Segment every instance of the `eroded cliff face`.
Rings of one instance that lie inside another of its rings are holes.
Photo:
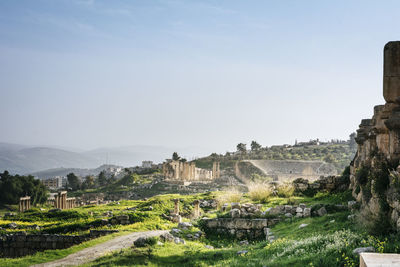
[[[350,179],[350,188],[354,197],[361,203],[362,210],[369,212],[369,216],[373,219],[387,220],[395,227],[400,227],[400,181],[399,176],[400,144],[400,41],[386,43],[384,50],[384,62],[383,95],[386,102],[384,105],[379,105],[374,107],[374,114],[372,119],[366,119],[362,120],[357,133],[356,141],[358,145],[358,149],[354,159],[351,164],[350,169],[351,174]]]

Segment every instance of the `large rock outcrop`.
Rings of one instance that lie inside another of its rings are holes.
[[[383,94],[386,104],[374,106],[374,114],[372,118],[362,120],[357,133],[356,141],[358,145],[358,149],[354,159],[351,164],[350,169],[350,187],[354,196],[361,204],[362,209],[368,211],[372,219],[377,219],[390,221],[394,227],[399,221],[400,206],[394,195],[400,195],[400,188],[398,185],[398,180],[399,176],[397,170],[400,157],[400,41],[386,43],[384,50],[384,63]]]

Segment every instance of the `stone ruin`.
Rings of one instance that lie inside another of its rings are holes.
[[[23,212],[30,209],[31,203],[31,197],[29,196],[25,196],[27,197],[21,197],[19,201],[19,211],[22,212]]]
[[[383,77],[383,96],[386,102],[384,105],[379,105],[374,107],[374,113],[372,118],[362,120],[358,130],[356,140],[358,147],[355,157],[350,166],[350,186],[353,195],[356,200],[361,203],[362,208],[370,211],[372,215],[377,215],[381,210],[380,200],[384,199],[390,206],[390,213],[391,222],[399,228],[400,226],[400,189],[395,185],[398,174],[394,173],[390,177],[388,188],[384,196],[372,188],[376,188],[374,185],[366,186],[363,181],[357,178],[357,173],[363,168],[369,171],[376,169],[383,163],[396,164],[391,168],[396,168],[400,159],[400,41],[395,41],[386,43],[384,48]],[[376,184],[383,181],[371,181]]]
[[[213,162],[213,166],[211,171],[206,169],[198,168],[195,166],[195,162],[186,162],[178,160],[169,160],[163,164],[163,175],[166,180],[173,181],[183,182],[200,181],[211,181],[220,178],[220,162]]]
[[[310,180],[315,180],[323,176],[333,176],[337,175],[337,171],[334,165],[332,164],[321,161],[288,160],[249,160],[245,161],[250,163],[263,172],[265,176],[273,178],[276,181],[280,181],[293,180],[297,178],[304,178]],[[236,172],[238,171],[236,168]]]
[[[64,209],[71,209],[76,207],[76,199],[75,197],[71,198],[67,198],[67,191],[61,191],[54,195],[54,198],[50,198],[48,201],[49,204],[54,206],[54,208],[63,210]]]
[[[20,257],[33,254],[37,252],[52,249],[64,249],[98,237],[118,232],[118,230],[91,230],[89,234],[81,235],[69,235],[47,234],[26,234],[26,232],[19,232],[0,236],[0,258],[3,257],[9,258]]]

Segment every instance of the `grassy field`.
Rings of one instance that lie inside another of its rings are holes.
[[[367,234],[352,221],[348,220],[349,211],[334,212],[328,209],[329,214],[323,217],[295,218],[281,222],[271,228],[277,239],[272,243],[265,241],[252,242],[248,245],[240,245],[239,241],[223,239],[216,236],[203,237],[195,241],[186,240],[186,244],[176,244],[172,242],[160,243],[142,248],[133,247],[98,259],[85,266],[211,266],[358,266],[358,256],[352,254],[352,250],[358,247],[373,246],[380,252],[400,252],[400,239],[395,235],[383,237],[374,237]],[[121,231],[112,235],[98,238],[64,250],[50,250],[17,259],[0,259],[0,266],[28,266],[34,263],[39,263],[58,259],[87,247],[106,241],[115,236],[130,232],[159,229],[170,229],[177,225],[162,218],[161,214],[168,214],[169,210],[173,209],[173,198],[182,198],[182,213],[187,216],[192,212],[192,202],[196,199],[216,199],[223,202],[236,201],[244,203],[251,202],[249,195],[233,192],[214,192],[210,193],[191,195],[162,195],[151,198],[145,201],[121,201],[105,205],[81,207],[71,210],[61,212],[56,216],[44,210],[37,209],[20,214],[13,219],[0,220],[0,225],[6,226],[12,221],[25,228],[31,224],[39,225],[45,230],[68,234],[82,233],[88,230],[76,230],[76,225],[94,224],[95,220],[100,220],[105,212],[113,211],[113,215],[124,214],[130,215],[134,223],[129,225],[115,225],[110,227]],[[352,198],[349,192],[334,194],[320,193],[313,197],[306,197],[294,196],[285,198],[279,197],[271,197],[263,206],[264,210],[275,205],[304,203],[308,206],[324,204],[328,206],[336,204],[345,204]],[[220,210],[205,210],[204,215],[210,218],[223,215]],[[236,253],[243,250],[248,251],[241,256]],[[136,206],[136,211],[126,210]],[[298,228],[302,224],[309,224],[303,228]],[[214,246],[210,249],[205,245]],[[110,228],[105,226],[97,228]],[[187,232],[181,237],[185,238]],[[199,230],[195,227],[192,231]]]

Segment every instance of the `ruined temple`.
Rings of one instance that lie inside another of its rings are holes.
[[[362,207],[368,209],[374,216],[385,211],[394,225],[400,226],[400,222],[399,218],[400,208],[399,198],[400,194],[400,189],[397,185],[399,176],[398,167],[400,156],[400,41],[396,41],[387,43],[384,48],[383,77],[383,96],[386,102],[384,105],[379,105],[374,107],[374,113],[372,118],[362,120],[357,133],[356,141],[358,145],[358,149],[354,159],[350,166],[350,186],[353,196],[361,203]]]
[[[195,162],[189,162],[177,160],[169,160],[163,164],[163,174],[165,179],[173,181],[183,181],[181,182],[190,181],[210,181],[215,179],[220,178],[220,162],[213,162],[212,170],[203,169],[195,167]]]

